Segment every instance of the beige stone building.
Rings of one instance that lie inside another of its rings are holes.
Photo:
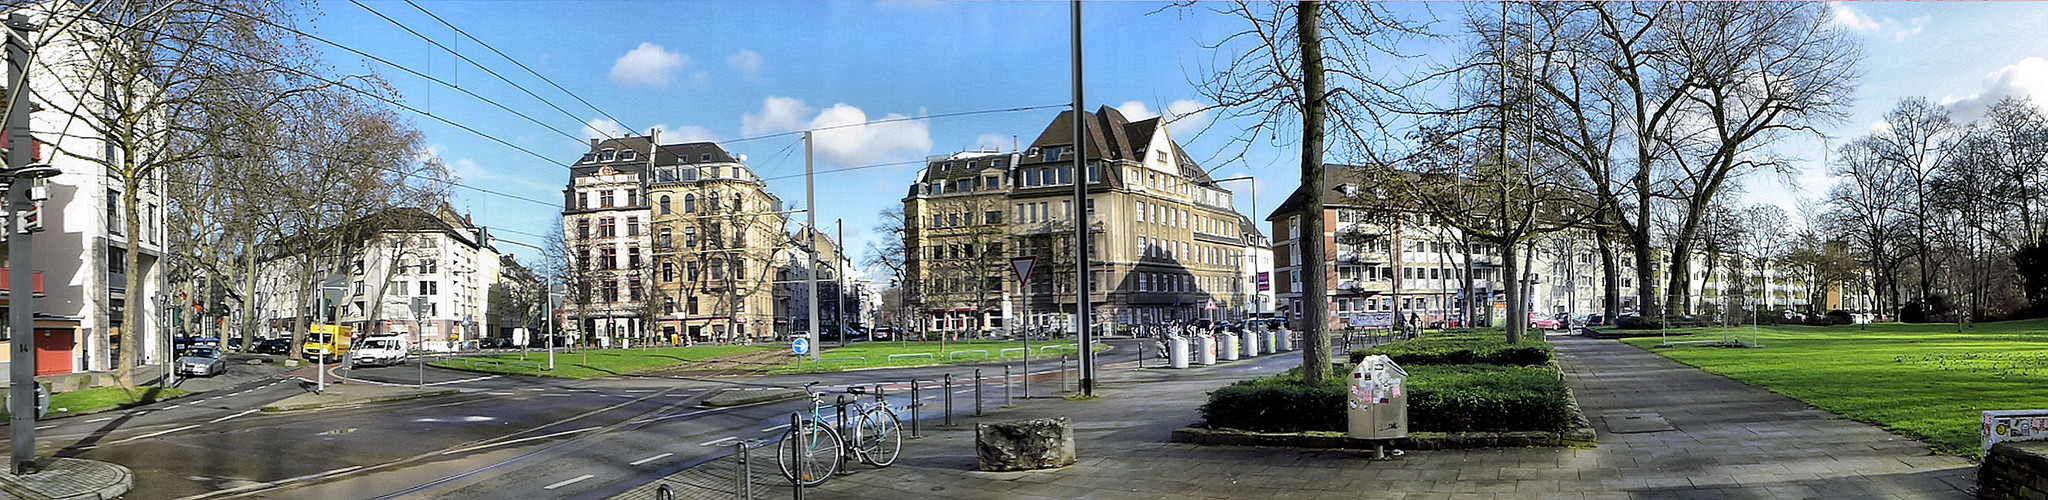
[[[1071,118],[1062,112],[1025,151],[1009,153],[979,152],[932,158],[905,200],[907,266],[913,303],[924,313],[925,328],[971,334],[1026,325],[1068,329],[1075,311],[1073,224],[1085,223],[1091,235],[1091,314],[1125,325],[1173,320],[1232,319],[1241,315],[1248,296],[1246,245],[1257,240],[1257,229],[1233,209],[1232,193],[1222,188],[1176,144],[1160,118],[1129,122],[1116,109],[1106,107],[1085,115],[1087,172],[1074,172]],[[1037,257],[1029,289],[1020,288],[1008,264],[1013,257]],[[1074,182],[1086,182],[1087,201],[1074,206]]]
[[[652,204],[653,260],[649,273],[657,293],[650,300],[650,315],[662,339],[685,337],[699,341],[730,341],[748,337],[765,338],[775,335],[775,304],[776,252],[788,244],[781,199],[766,190],[766,185],[743,161],[710,141],[662,146],[654,159],[648,187]]]

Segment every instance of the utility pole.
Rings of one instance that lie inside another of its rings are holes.
[[[1089,282],[1090,256],[1087,251],[1089,247],[1089,222],[1084,215],[1088,212],[1086,156],[1086,131],[1082,112],[1084,101],[1081,27],[1082,15],[1080,0],[1071,2],[1073,85],[1072,121],[1074,152],[1073,158],[1074,178],[1074,209],[1069,215],[1074,221],[1075,241],[1073,252],[1075,257],[1076,326],[1079,331],[1080,371],[1079,387],[1082,396],[1092,396],[1095,376],[1095,356],[1092,348],[1093,334],[1091,327],[1092,312]]]
[[[821,337],[818,285],[817,275],[819,268],[819,250],[816,220],[815,175],[814,166],[814,143],[813,132],[806,130],[803,135],[805,147],[806,211],[807,219],[806,230],[809,236],[808,296],[807,302],[810,351],[811,360],[816,363],[821,358],[819,341]]]
[[[8,17],[9,36],[6,42],[8,107],[6,130],[9,136],[7,166],[11,176],[7,191],[10,282],[9,345],[11,354],[8,408],[10,412],[12,468],[15,474],[34,474],[36,458],[35,429],[38,384],[34,379],[37,368],[33,329],[33,251],[32,236],[23,218],[34,208],[28,192],[32,179],[22,175],[33,160],[34,140],[31,136],[27,74],[27,32],[36,29],[23,14],[17,12]]]
[[[850,332],[846,324],[845,304],[846,284],[845,280],[846,266],[844,255],[843,218],[836,218],[835,261],[835,323],[840,331],[840,346],[844,347],[848,341]]]

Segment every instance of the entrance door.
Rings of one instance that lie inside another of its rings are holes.
[[[36,329],[37,376],[72,374],[73,370],[74,351],[76,342],[74,329]]]

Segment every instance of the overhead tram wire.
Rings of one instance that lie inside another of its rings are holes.
[[[367,5],[358,0],[349,0],[353,4],[427,42],[434,46],[450,53],[462,61],[466,62],[535,99],[575,121],[582,122],[581,118],[519,84],[510,80],[491,69],[463,55],[458,51],[448,47],[435,40]],[[628,130],[635,130],[600,110],[599,113]],[[616,139],[609,131],[597,130],[598,133],[604,135],[606,139]],[[461,29],[448,25],[452,29],[461,34]],[[445,25],[449,24],[445,21],[441,21]]]
[[[909,116],[830,126],[799,130],[794,130],[729,140],[722,142],[731,143],[752,141],[787,136],[798,135],[808,132],[819,132],[847,128],[892,123],[988,114],[1030,111],[1055,108],[1065,108],[1071,104],[1061,104],[1029,106],[945,113],[935,115]]]
[[[568,90],[556,82],[497,49],[492,45],[457,27],[421,6],[411,0],[406,0],[406,3],[465,37],[479,44],[523,70],[552,86],[557,90],[571,97],[607,119],[624,126],[622,121],[596,106],[575,93]]]

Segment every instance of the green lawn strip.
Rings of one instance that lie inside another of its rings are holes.
[[[1959,334],[1953,324],[1876,324],[1867,328],[1784,326],[1730,329],[1742,341],[1756,335],[1763,349],[1703,347],[1655,348],[1664,338],[1636,338],[1623,341],[1698,368],[1791,397],[1850,418],[1926,440],[1943,452],[1979,458],[1981,411],[2048,408],[2048,392],[2039,389],[2048,383],[2048,319],[1979,324]],[[1674,341],[1720,339],[1725,332],[1720,328],[1681,329],[1690,335],[1670,337]]]
[[[192,391],[176,388],[142,387],[126,391],[117,387],[105,387],[62,393],[52,395],[47,415],[52,417],[64,415],[88,413],[128,405],[150,403],[188,395]],[[0,411],[0,419],[10,418],[10,414]]]
[[[767,346],[737,346],[720,345],[675,348],[591,350],[555,353],[555,371],[545,371],[549,356],[544,351],[530,352],[523,355],[515,353],[442,359],[428,364],[438,367],[485,373],[546,376],[577,379],[604,377],[665,368],[722,356],[771,349]]]
[[[806,356],[799,365],[793,353],[789,364],[770,370],[770,374],[803,373],[824,373],[866,368],[927,366],[995,361],[1024,358],[1015,351],[1005,354],[1003,350],[1026,347],[1022,341],[968,341],[939,343],[931,341],[918,342],[872,342],[852,343],[845,347],[827,347],[820,354],[820,362],[812,362]],[[1029,350],[1032,359],[1056,359],[1063,354],[1070,355],[1078,353],[1074,348],[1046,348],[1053,346],[1073,346],[1074,341],[1032,341]],[[1107,345],[1098,345],[1097,351],[1107,350]]]

